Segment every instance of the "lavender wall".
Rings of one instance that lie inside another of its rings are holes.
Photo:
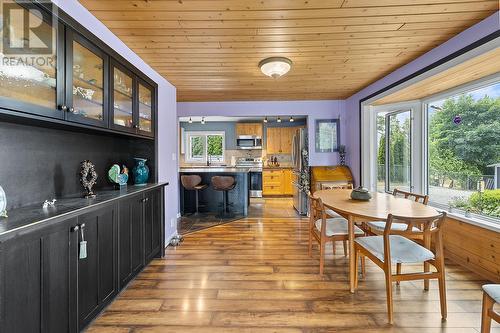
[[[314,134],[315,119],[324,119],[337,118],[341,115],[341,144],[349,144],[346,139],[352,126],[347,126],[343,113],[345,109],[344,101],[338,100],[325,100],[323,101],[255,101],[221,102],[181,102],[177,103],[177,113],[179,117],[192,116],[291,116],[305,115],[308,116],[309,150],[310,152],[310,164],[315,166],[334,165],[339,163],[338,153],[316,153],[314,150],[315,145]]]
[[[359,102],[364,98],[434,63],[459,50],[500,29],[499,12],[496,13],[452,38],[446,42],[428,52],[411,62],[403,66],[381,79],[363,89],[347,99],[345,102],[346,112],[346,123],[350,124],[350,129],[346,138],[347,142],[347,162],[351,167],[355,178],[359,180],[361,170],[360,159],[360,140],[359,125],[360,121],[359,116]]]
[[[168,133],[177,133],[176,104],[176,88],[156,72],[131,50],[117,37],[76,0],[53,0],[51,1],[76,20],[126,59],[151,79],[158,84],[158,109],[159,113],[158,118],[158,153],[159,180],[171,183],[166,190],[166,199],[165,203],[166,211],[166,236],[168,240],[172,234],[176,232],[176,226],[172,227],[172,219],[176,220],[178,209],[177,204],[178,200],[177,161],[172,158],[176,159],[177,149],[176,137],[169,136]]]

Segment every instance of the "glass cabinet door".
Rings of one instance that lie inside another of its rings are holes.
[[[19,4],[12,2],[3,4],[3,36],[1,40],[0,67],[0,107],[57,118],[62,118],[65,114],[58,109],[58,91],[63,92],[59,89],[61,75],[58,69],[64,61],[64,49],[60,52],[65,42],[59,40],[60,33],[63,29],[61,24],[54,24],[50,13],[29,3]],[[30,32],[21,22],[37,22],[36,32]]]
[[[112,70],[112,80],[113,82],[112,99],[113,104],[112,109],[113,110],[112,117],[112,126],[115,128],[131,132],[136,132],[136,127],[134,121],[133,109],[134,91],[134,80],[132,74],[124,69],[120,68],[115,65]]]
[[[153,135],[153,101],[154,92],[153,94],[153,88],[147,84],[140,81],[138,85],[138,120],[139,132],[146,135]]]
[[[69,33],[73,36],[67,42],[68,49],[67,54],[69,58],[68,62],[67,71],[71,73],[68,77],[70,81],[67,86],[72,88],[66,92],[67,94],[67,119],[76,122],[100,126],[107,126],[107,110],[104,91],[106,90],[107,86],[105,78],[108,68],[108,60],[105,54],[82,37],[73,33]]]

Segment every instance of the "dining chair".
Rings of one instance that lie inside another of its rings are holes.
[[[429,196],[405,191],[394,188],[392,195],[396,197],[404,197],[405,199],[414,200],[415,202],[419,202],[427,206],[429,200]],[[386,223],[385,221],[373,221],[366,224],[367,228],[366,229],[367,233],[375,235],[383,235]],[[400,231],[405,230],[409,226],[403,223],[392,223],[392,229]],[[422,235],[417,233],[412,237],[418,240],[422,240]],[[429,289],[429,285],[428,280],[424,280],[424,289],[427,290]],[[397,268],[397,273],[400,274],[402,270],[402,265],[398,263]],[[422,226],[413,226],[416,232]],[[430,244],[424,244],[429,248]],[[427,266],[427,263],[423,264]],[[399,285],[399,282],[396,284]]]
[[[481,329],[481,333],[489,333],[491,330],[491,320],[493,319],[500,323],[500,313],[496,312],[493,308],[496,303],[500,303],[500,284],[488,284],[483,286],[483,295],[482,314]]]
[[[389,323],[393,324],[393,309],[392,282],[438,279],[441,310],[442,319],[446,319],[447,313],[445,279],[445,269],[442,236],[442,227],[447,213],[443,212],[431,218],[411,218],[400,216],[388,215],[383,235],[368,236],[355,239],[356,272],[358,269],[357,264],[358,256],[362,255],[367,257],[384,271],[386,280],[387,310]],[[424,262],[433,265],[437,271],[432,272],[424,268],[424,272],[400,273],[392,274],[392,264],[411,264]],[[426,240],[423,244],[430,244],[431,237],[434,237],[435,245],[435,253],[427,246],[418,244],[413,238],[418,233]],[[404,223],[407,227],[402,230],[396,230],[392,228],[394,223]],[[355,273],[354,285],[356,289],[358,284],[358,278]],[[423,229],[413,228],[420,225]]]
[[[328,242],[332,242],[333,246],[335,247],[334,241],[344,241],[348,240],[348,221],[342,217],[330,217],[326,214],[324,206],[320,198],[315,198],[309,191],[308,195],[310,204],[309,235],[309,256],[312,256],[312,242],[313,238],[319,243],[320,251],[320,275],[323,275],[324,267],[325,247]],[[364,236],[364,231],[358,227],[354,226],[355,237]],[[362,258],[362,268],[364,273],[364,258]]]
[[[332,190],[347,189],[353,189],[353,185],[352,183],[348,183],[346,184],[324,184],[322,185],[322,189]],[[344,217],[333,210],[325,207],[325,211],[327,215],[331,218],[338,218],[342,217],[343,218]],[[347,256],[347,240],[343,240],[343,248],[344,256]],[[333,253],[335,256],[336,252],[335,241],[333,241]]]

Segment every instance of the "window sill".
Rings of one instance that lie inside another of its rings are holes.
[[[432,206],[440,211],[445,211],[450,218],[463,222],[467,223],[486,229],[496,232],[500,232],[500,220],[492,217],[487,217],[476,214],[471,213],[470,216],[465,216],[464,212],[458,209],[454,208],[452,212],[449,211],[449,209],[444,209],[442,205],[428,203]]]

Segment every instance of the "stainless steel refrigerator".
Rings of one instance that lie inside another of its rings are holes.
[[[293,206],[300,215],[307,215],[308,205],[308,200],[307,195],[304,191],[304,186],[308,184],[308,167],[307,163],[308,159],[307,148],[307,132],[305,128],[296,129],[293,139],[292,154],[292,162],[294,167],[293,174]],[[304,153],[306,154],[304,159]],[[307,179],[304,179],[305,176]]]

